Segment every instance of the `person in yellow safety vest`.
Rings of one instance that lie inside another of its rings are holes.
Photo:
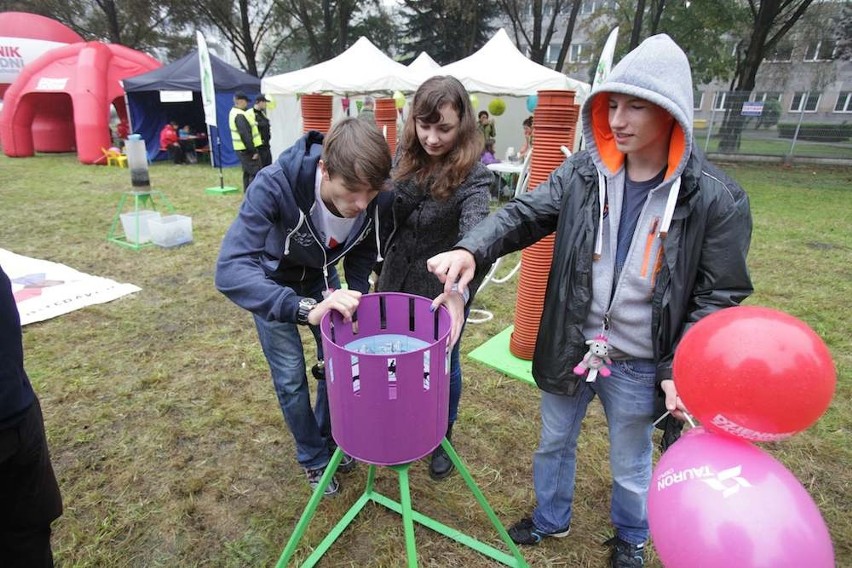
[[[234,96],[234,105],[229,114],[229,125],[234,149],[240,160],[243,172],[243,191],[245,192],[257,173],[261,168],[261,162],[258,147],[262,145],[262,139],[253,114],[246,112],[249,100],[245,93],[237,92]]]

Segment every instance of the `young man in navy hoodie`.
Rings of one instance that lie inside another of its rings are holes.
[[[12,568],[43,568],[54,566],[50,543],[51,523],[62,514],[61,496],[50,461],[40,405],[24,368],[21,325],[9,278],[0,267],[0,566]]]
[[[684,409],[672,379],[672,358],[679,339],[693,323],[713,312],[738,304],[753,291],[746,263],[752,225],[748,199],[743,189],[701,155],[692,137],[693,97],[690,65],[684,52],[665,34],[649,38],[623,58],[583,104],[583,127],[589,150],[572,155],[543,185],[515,200],[473,229],[457,245],[457,249],[429,259],[430,269],[450,288],[455,283],[463,289],[478,267],[487,267],[498,257],[531,244],[555,231],[554,253],[532,365],[532,373],[541,392],[541,440],[533,458],[533,480],[537,503],[531,514],[508,529],[513,541],[533,546],[547,537],[567,537],[572,516],[578,438],[587,407],[597,395],[602,404],[608,424],[612,478],[611,519],[613,526],[611,565],[617,568],[643,567],[648,534],[647,497],[651,478],[653,420],[667,409],[665,443],[672,439]],[[591,341],[606,343],[612,362],[606,375],[588,383],[580,365]]]
[[[323,355],[318,323],[327,311],[336,310],[348,317],[357,307],[361,294],[369,291],[369,276],[380,257],[378,230],[380,212],[390,205],[390,194],[383,191],[392,165],[388,145],[379,131],[372,125],[355,119],[345,119],[335,125],[327,136],[311,131],[280,155],[276,163],[262,170],[248,188],[238,215],[225,235],[218,259],[215,281],[218,289],[235,303],[253,314],[260,342],[270,368],[279,404],[295,441],[296,456],[312,488],[317,485],[334,450],[322,361]],[[318,363],[313,370],[317,382],[317,399],[312,410],[299,325],[309,325],[316,342]],[[348,289],[342,289],[335,266],[342,258]],[[346,472],[355,466],[351,458],[345,457],[339,470]],[[336,478],[325,491],[328,496],[339,491]]]

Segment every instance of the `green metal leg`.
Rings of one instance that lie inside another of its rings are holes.
[[[413,513],[411,503],[408,473],[410,463],[403,466],[396,466],[392,467],[397,471],[399,478],[401,504],[407,557],[409,568],[417,568],[417,557],[414,533],[414,528]]]
[[[461,460],[449,441],[445,437],[441,445],[459,471],[466,483],[502,539],[512,553],[519,566],[527,566],[525,561],[519,550],[507,532],[471,476],[468,470]]]
[[[375,466],[369,466],[365,491],[301,566],[304,568],[313,567],[360,512],[367,503],[372,501],[401,515],[403,520],[408,568],[417,568],[417,557],[414,533],[414,521],[505,565],[517,568],[528,568],[528,565],[474,481],[447,438],[442,441],[443,447],[504,542],[513,554],[509,555],[412,509],[408,471],[411,464],[387,466],[398,474],[400,487],[400,503],[374,491]],[[277,568],[284,568],[294,553],[322,497],[324,491],[342,459],[342,451],[338,447],[318,487],[311,498],[277,564]]]
[[[323,497],[326,488],[331,481],[342,459],[343,453],[338,447],[332,456],[320,481],[306,507],[294,531],[277,564],[277,568],[284,568],[295,550],[314,514],[316,509]]]

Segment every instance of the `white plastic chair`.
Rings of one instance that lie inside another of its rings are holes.
[[[520,174],[519,174],[513,196],[516,197],[526,191],[529,182],[530,166],[532,151],[532,146],[525,155]]]

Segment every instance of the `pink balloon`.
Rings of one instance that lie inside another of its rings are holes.
[[[688,432],[663,455],[653,473],[648,503],[650,531],[659,557],[666,568],[732,568],[802,568],[835,567],[833,547],[828,530],[815,503],[794,476],[779,462],[752,444],[733,438],[709,433],[699,427]]]

